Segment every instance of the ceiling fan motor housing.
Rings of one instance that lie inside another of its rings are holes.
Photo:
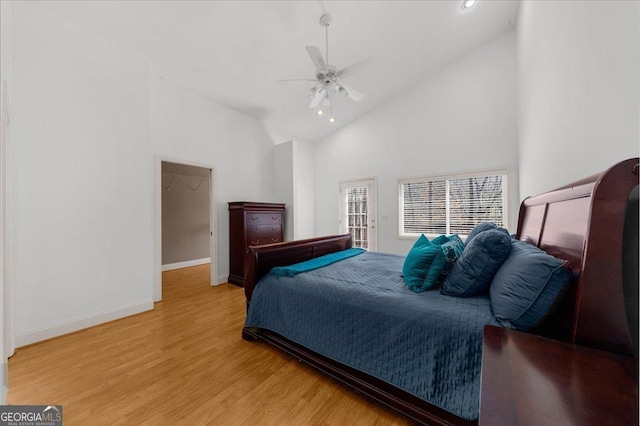
[[[337,70],[335,66],[331,65],[327,65],[327,69],[317,69],[316,72],[316,78],[318,81],[329,82],[333,82],[337,81],[337,76],[336,74]]]
[[[324,27],[330,26],[329,25],[332,19],[330,14],[324,14],[320,17],[319,21],[320,25]]]

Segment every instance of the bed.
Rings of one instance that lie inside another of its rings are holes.
[[[352,248],[349,234],[297,241],[251,247],[247,260],[247,277],[245,287],[248,309],[247,322],[242,334],[244,339],[264,341],[315,367],[360,392],[422,423],[435,424],[476,424],[480,382],[477,347],[481,344],[483,325],[496,325],[488,295],[459,299],[430,292],[411,294],[403,288],[400,273],[403,257],[391,255],[363,253],[325,267],[284,279],[269,274],[273,267],[295,264]],[[618,163],[604,172],[535,197],[526,198],[520,206],[516,239],[538,247],[556,258],[566,260],[573,274],[567,294],[555,311],[531,332],[566,341],[631,356],[637,351],[637,205],[635,218],[629,218],[629,196],[638,185],[638,161],[637,157]],[[368,289],[376,286],[381,275],[388,285],[380,290],[391,303],[380,312],[374,312],[382,297]],[[344,292],[349,285],[363,279],[367,285],[353,284],[362,290],[356,295]],[[276,305],[274,312],[266,313],[261,306]],[[416,315],[434,320],[426,323],[418,322]],[[635,256],[624,256],[635,247]]]

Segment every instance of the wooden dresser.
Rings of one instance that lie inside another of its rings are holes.
[[[486,325],[484,330],[479,426],[512,425],[526,426],[549,425],[627,425],[638,424],[638,360],[608,352],[570,344],[516,331]]]
[[[245,259],[249,246],[269,244],[283,241],[285,204],[275,203],[240,202],[229,202],[230,238],[229,242],[230,252],[230,273],[227,282],[240,286],[244,286],[246,276]]]

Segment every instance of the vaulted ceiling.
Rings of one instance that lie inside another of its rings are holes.
[[[478,0],[475,6],[466,10],[461,9],[461,0],[424,1],[83,1],[36,1],[38,6],[91,32],[134,50],[159,65],[166,77],[206,97],[263,121],[268,126],[286,131],[294,136],[311,140],[318,140],[427,78],[435,71],[514,26],[517,18],[519,2],[515,0]],[[314,78],[315,68],[305,49],[305,45],[316,45],[325,56],[325,32],[318,20],[324,12],[332,15],[329,31],[330,63],[340,69],[367,58],[374,58],[362,74],[344,81],[366,95],[359,103],[346,98],[333,100],[333,111],[336,121],[331,123],[308,108],[310,101],[305,95],[313,84],[306,82],[276,83],[280,79],[299,79]]]

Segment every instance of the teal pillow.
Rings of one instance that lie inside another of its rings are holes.
[[[425,278],[424,287],[427,289],[431,289],[442,284],[446,276],[458,258],[462,255],[464,248],[464,244],[457,234],[455,234],[448,237],[446,242],[437,247],[439,248],[436,255],[431,264]]]
[[[433,245],[423,234],[414,245],[407,255],[403,267],[403,277],[408,288],[415,292],[421,292],[428,289],[423,285],[430,266],[440,250],[440,246]]]
[[[434,245],[441,245],[448,242],[450,237],[448,237],[445,235],[440,235],[432,240],[431,243]]]
[[[424,245],[430,245],[432,244],[424,234],[421,234],[421,235],[417,240],[412,247],[412,249],[423,246]]]

